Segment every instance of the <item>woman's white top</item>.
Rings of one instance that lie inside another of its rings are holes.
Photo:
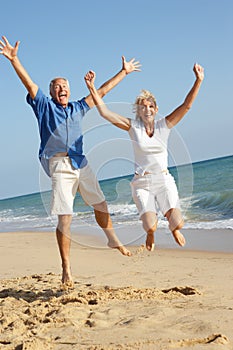
[[[135,174],[143,175],[147,172],[154,174],[162,173],[160,171],[166,170],[168,166],[168,156],[167,147],[169,134],[171,129],[168,128],[165,117],[161,119],[156,121],[155,122],[154,129],[154,133],[152,137],[149,137],[146,132],[143,122],[140,120],[135,120],[131,119],[131,126],[129,130],[129,135],[132,141],[134,151],[135,161]]]

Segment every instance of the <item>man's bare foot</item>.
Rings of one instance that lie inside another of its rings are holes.
[[[63,267],[62,274],[62,284],[66,284],[73,283],[71,272],[71,270],[72,269],[68,268]]]
[[[66,290],[74,289],[74,285],[70,271],[70,268],[68,272],[66,272],[63,268],[62,279],[61,290],[65,291]]]
[[[110,241],[109,240],[108,245],[110,248],[119,250],[121,254],[127,256],[131,256],[132,254],[127,248],[120,243],[120,241]]]
[[[180,246],[184,246],[186,242],[184,237],[182,233],[178,230],[174,230],[172,233],[175,240]]]
[[[149,251],[154,251],[154,233],[147,233],[146,244],[146,249]]]
[[[60,289],[63,291],[67,291],[73,289],[74,289],[74,285],[73,281],[69,280],[71,281],[68,281],[64,283],[62,283]]]

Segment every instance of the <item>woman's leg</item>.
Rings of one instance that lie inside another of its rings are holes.
[[[185,239],[181,232],[179,230],[183,228],[184,223],[180,210],[177,208],[173,208],[169,210],[168,210],[165,216],[167,219],[169,223],[169,228],[171,231],[175,240],[180,246],[184,246],[186,242],[185,243]]]
[[[154,232],[156,231],[157,227],[157,214],[154,212],[147,212],[143,214],[142,214],[141,218],[143,227],[147,234],[146,242],[146,246],[147,250],[152,251],[154,250]]]

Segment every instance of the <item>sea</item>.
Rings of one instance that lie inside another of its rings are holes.
[[[189,229],[224,229],[233,230],[233,155],[229,156],[218,158],[177,166],[170,167],[169,170],[176,180],[180,197],[180,202],[182,211],[185,221],[185,228]],[[45,191],[40,193],[34,193],[0,200],[0,232],[25,231],[50,231],[55,229],[56,225],[56,217],[51,216],[49,212],[51,191]],[[100,185],[106,197],[111,215],[114,225],[134,225],[140,222],[137,209],[132,199],[131,194],[130,182],[133,176],[132,174],[115,178],[101,180]],[[74,206],[74,213],[72,226],[75,231],[79,227],[96,225],[93,213],[93,209],[85,204],[79,194],[76,195]],[[167,222],[161,214],[159,214],[158,228],[167,228]]]

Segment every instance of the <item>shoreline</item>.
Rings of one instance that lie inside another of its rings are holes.
[[[218,229],[183,228],[181,231],[186,239],[186,245],[180,248],[174,240],[170,231],[168,228],[158,228],[155,233],[155,248],[160,249],[173,249],[195,251],[204,251],[228,253],[233,253],[233,230],[225,228],[221,229],[217,228]],[[87,224],[72,228],[71,239],[81,246],[86,246],[90,248],[106,248],[107,241],[104,233],[96,224],[92,225],[85,225]],[[146,234],[142,228],[141,223],[137,223],[133,225],[125,225],[120,224],[114,226],[115,231],[123,245],[130,247],[135,246],[139,246],[145,243]],[[44,230],[26,230],[10,231],[6,231],[0,232],[0,238],[12,234],[35,233],[39,235],[48,234],[54,235],[56,229]]]

